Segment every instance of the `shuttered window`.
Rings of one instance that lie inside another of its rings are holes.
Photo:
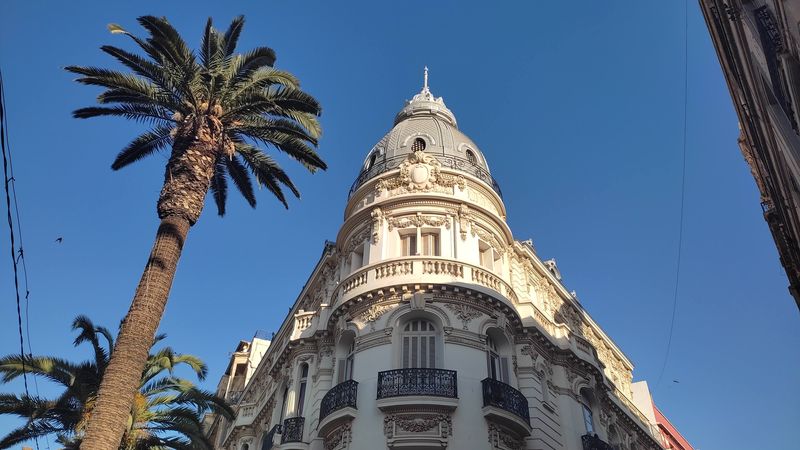
[[[428,256],[440,256],[440,250],[439,233],[433,232],[425,232],[421,234],[422,246],[422,254]]]
[[[436,328],[432,323],[426,320],[418,319],[409,321],[403,328],[402,352],[403,368],[436,368]]]
[[[401,250],[402,256],[413,256],[417,254],[417,241],[415,233],[409,233],[401,236]]]

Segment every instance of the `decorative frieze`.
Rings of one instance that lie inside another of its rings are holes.
[[[462,321],[464,331],[468,329],[468,325],[471,320],[476,318],[482,315],[481,312],[465,304],[459,303],[444,303],[444,306],[454,312],[455,316]]]
[[[416,213],[415,215],[411,215],[399,217],[391,217],[387,219],[389,232],[396,228],[407,228],[428,226],[435,227],[439,227],[443,226],[447,229],[450,229],[450,220],[447,216],[428,215],[424,215],[421,213]]]

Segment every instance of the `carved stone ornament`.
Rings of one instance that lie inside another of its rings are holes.
[[[464,331],[468,329],[468,325],[471,320],[478,317],[483,313],[467,305],[459,303],[444,303],[444,306],[454,312],[455,316],[462,321]]]
[[[470,225],[471,217],[471,213],[469,207],[465,204],[462,203],[459,207],[457,214],[458,214],[459,227],[460,231],[460,236],[462,240],[466,240],[467,236],[468,229]]]
[[[389,232],[396,228],[407,228],[428,226],[435,227],[443,226],[447,229],[450,229],[450,220],[445,216],[428,216],[418,213],[415,215],[400,217],[392,217],[387,220]]]
[[[406,160],[400,165],[399,175],[395,177],[389,177],[379,180],[375,187],[378,197],[384,191],[398,189],[403,193],[419,191],[426,192],[457,186],[463,191],[466,187],[466,179],[460,175],[441,174],[441,163],[434,157],[422,151],[417,151],[410,154]]]
[[[490,422],[489,427],[489,442],[492,449],[515,450],[522,450],[524,441],[514,436],[505,429],[498,426]]]
[[[376,321],[386,312],[391,309],[391,305],[385,304],[383,305],[373,304],[363,312],[359,316],[359,320],[365,323],[369,323],[372,329],[374,329]]]
[[[352,252],[358,247],[363,245],[366,240],[372,238],[373,231],[371,226],[366,226],[358,232],[352,236],[345,247],[343,257],[348,258],[351,252]]]
[[[443,414],[393,414],[384,417],[384,432],[388,439],[394,438],[397,432],[418,433],[433,432],[441,437],[445,437],[452,436],[452,422],[450,416]]]
[[[372,210],[371,214],[372,220],[372,243],[375,244],[379,243],[380,233],[383,221],[383,213],[381,209],[376,207]]]
[[[472,222],[470,227],[472,235],[478,237],[489,245],[494,250],[501,255],[505,253],[506,249],[504,245],[500,243],[493,233],[487,231],[478,226],[473,222]]]
[[[325,450],[338,450],[347,448],[351,438],[351,425],[349,422],[339,427],[327,436],[324,440],[324,446]]]

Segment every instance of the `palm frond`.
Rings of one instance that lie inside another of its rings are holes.
[[[228,29],[224,35],[224,55],[227,57],[231,56],[235,50],[245,21],[244,16],[240,15],[233,19]]]
[[[162,150],[172,143],[172,139],[171,132],[174,127],[164,126],[159,126],[137,137],[122,150],[117,156],[111,166],[113,170],[118,170],[130,164],[140,160],[158,151]]]
[[[226,211],[227,188],[226,171],[227,165],[224,163],[225,155],[219,157],[215,167],[214,173],[211,180],[210,188],[220,217],[224,216]]]
[[[109,359],[109,351],[101,346],[98,337],[98,330],[87,316],[79,315],[73,320],[72,327],[73,330],[80,330],[79,335],[73,340],[73,345],[77,347],[84,342],[89,342],[93,347],[95,358],[95,363],[101,372],[104,371]]]
[[[253,174],[260,185],[266,187],[288,210],[288,204],[282,190],[281,185],[282,184],[288,187],[296,197],[300,197],[299,192],[291,181],[288,176],[273,159],[256,148],[247,144],[236,144],[236,151],[242,156],[244,162]]]
[[[28,357],[22,358],[18,355],[10,355],[0,358],[0,374],[2,374],[2,381],[5,383],[9,382],[26,373],[42,376],[62,385],[69,388],[75,380],[75,373],[80,370],[80,365],[76,365],[63,359],[54,357]]]
[[[136,19],[141,26],[149,32],[151,36],[147,41],[156,49],[169,61],[174,64],[181,66],[194,61],[194,57],[191,51],[175,28],[164,17],[146,16],[142,16]]]
[[[302,164],[308,170],[313,173],[318,169],[327,169],[327,165],[311,147],[306,144],[303,140],[269,128],[250,128],[235,130],[241,135],[261,142],[265,144],[279,149]]]
[[[232,159],[225,158],[225,162],[227,166],[228,173],[239,191],[251,207],[255,208],[256,204],[256,200],[251,179],[246,167],[242,163],[239,156],[235,155]]]

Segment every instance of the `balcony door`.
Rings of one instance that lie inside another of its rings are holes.
[[[487,366],[489,378],[509,384],[508,358],[501,356],[495,339],[488,335],[487,340]]]
[[[433,323],[427,320],[421,319],[414,319],[407,322],[403,328],[402,343],[402,360],[403,368],[436,368],[436,363],[437,331]]]

